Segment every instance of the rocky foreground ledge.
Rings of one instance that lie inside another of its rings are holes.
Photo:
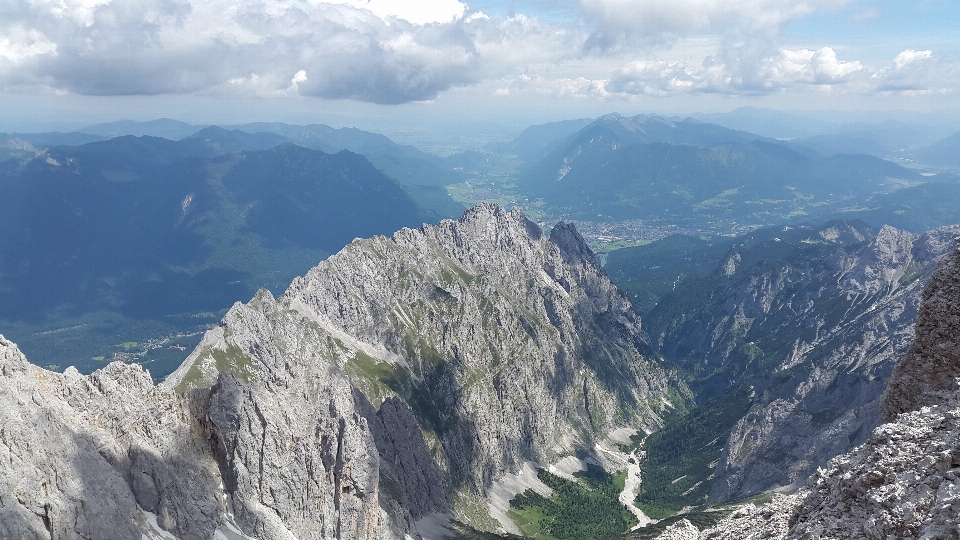
[[[761,506],[745,505],[711,528],[701,531],[684,519],[660,535],[658,540],[759,539],[845,539],[854,538],[897,539],[916,538],[937,539],[960,538],[960,350],[960,250],[942,261],[924,291],[913,348],[898,361],[880,405],[887,423],[876,428],[867,442],[849,453],[834,458],[809,479],[807,486],[794,495],[775,495],[772,501]]]

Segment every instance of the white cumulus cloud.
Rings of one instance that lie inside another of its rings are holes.
[[[932,55],[932,50],[924,50],[920,51],[908,49],[903,51],[896,56],[894,60],[894,64],[897,69],[902,69],[903,67],[916,61],[930,58]]]
[[[796,83],[819,85],[831,85],[840,83],[848,80],[850,76],[865,69],[859,61],[846,61],[838,59],[836,52],[831,47],[825,47],[815,51],[806,49],[794,50],[782,50],[779,58],[771,59],[765,78],[769,81],[772,86],[781,87]]]
[[[779,31],[788,22],[844,4],[843,0],[580,0],[581,18],[557,24],[530,15],[488,16],[457,0],[32,0],[0,2],[0,90],[37,90],[90,95],[185,94],[240,96],[313,96],[388,104],[431,100],[451,88],[475,86],[494,95],[534,94],[618,99],[697,93],[753,95],[810,90],[845,93],[887,92],[908,95],[953,91],[960,86],[956,63],[936,56],[932,50],[905,49],[884,66],[867,65],[843,46],[784,46]]]
[[[48,39],[41,33],[35,29],[27,29],[20,25],[8,29],[6,34],[0,34],[0,59],[16,63],[41,55],[56,54],[57,45]]]
[[[388,103],[434,99],[439,92],[499,75],[532,57],[555,59],[557,51],[578,50],[579,34],[524,16],[491,19],[455,0],[334,0],[327,2],[292,0],[37,0],[0,4],[0,87],[39,87],[56,91],[98,95],[188,93],[286,95],[292,91],[305,95]],[[290,77],[300,71],[310,74],[309,78]]]

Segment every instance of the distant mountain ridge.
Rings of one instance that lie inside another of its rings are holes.
[[[259,136],[208,128],[196,136],[177,141],[153,137],[126,136],[80,146],[49,149],[0,173],[4,196],[0,204],[0,320],[41,320],[55,310],[69,315],[99,310],[118,311],[136,319],[223,309],[264,286],[279,290],[294,276],[356,238],[439,220],[440,216],[420,206],[403,187],[356,154],[345,151],[333,155],[284,143],[266,150],[238,150],[277,142],[275,135]],[[85,367],[90,360],[73,360]]]
[[[76,132],[101,136],[107,138],[112,138],[125,135],[161,137],[172,140],[178,140],[192,134],[207,126],[204,125],[195,125],[176,120],[163,118],[149,121],[122,120],[92,125],[76,130]]]
[[[520,188],[532,197],[541,198],[547,205],[582,219],[603,220],[643,219],[665,219],[676,222],[707,224],[722,220],[758,224],[783,223],[802,215],[830,215],[868,195],[893,191],[903,184],[923,182],[923,176],[893,163],[865,155],[839,155],[823,157],[810,152],[801,153],[778,142],[748,133],[690,120],[675,122],[661,117],[639,116],[631,119],[609,114],[577,132],[521,177]]]
[[[526,163],[534,164],[542,159],[560,142],[594,121],[593,119],[583,118],[584,119],[567,120],[538,125],[530,126],[523,130],[519,135],[509,142],[493,145],[490,149],[497,152],[516,155]]]
[[[843,125],[831,132],[798,139],[791,142],[814,149],[824,155],[831,155],[840,153],[849,154],[864,154],[880,157],[898,156],[905,157],[913,150],[933,142],[934,138],[930,134],[922,132],[914,125],[888,120],[875,125],[862,122]]]
[[[916,151],[917,157],[924,162],[930,163],[936,165],[942,165],[954,167],[960,167],[960,131],[920,149]]]
[[[284,141],[288,141],[305,147],[330,153],[346,150],[366,156],[376,166],[405,185],[439,186],[460,181],[458,177],[442,166],[442,158],[428,154],[412,146],[397,144],[385,136],[353,128],[335,128],[322,124],[298,125],[270,122],[258,122],[234,125],[214,126],[195,125],[168,119],[161,119],[147,122],[124,120],[90,126],[77,130],[76,134],[60,134],[63,140],[80,140],[84,137],[95,136],[110,138],[127,135],[160,137],[173,140],[196,137],[201,130],[210,135],[210,129],[218,129],[227,132],[240,132],[256,136],[246,140],[247,147],[237,149],[265,149]],[[284,139],[269,139],[266,134],[278,135]]]

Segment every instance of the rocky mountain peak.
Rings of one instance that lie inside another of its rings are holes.
[[[263,290],[246,304],[236,303],[179,368],[157,387],[142,368],[116,362],[85,377],[71,369],[60,375],[29,364],[14,344],[0,337],[0,460],[15,466],[0,470],[0,538],[149,538],[208,539],[216,533],[230,538],[375,539],[417,536],[418,522],[434,514],[462,520],[489,531],[499,526],[486,512],[486,495],[496,481],[532,461],[548,464],[569,456],[591,452],[614,431],[656,430],[663,412],[689,398],[689,390],[646,352],[646,337],[628,301],[615,289],[573,226],[560,224],[549,239],[519,212],[481,204],[457,219],[354,242],[297,279],[279,299]]]
[[[565,260],[572,261],[595,261],[594,255],[574,225],[566,223],[561,221],[555,225],[551,231],[550,240],[558,246]]]

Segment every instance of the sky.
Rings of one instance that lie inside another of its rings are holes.
[[[430,122],[528,124],[568,118],[590,117],[613,111],[675,114],[728,111],[745,106],[790,110],[895,111],[960,111],[960,0],[559,0],[555,1],[443,0],[0,0],[0,131],[73,129],[90,123],[128,118],[142,120],[167,117],[199,124],[268,121],[367,126],[380,123],[398,126]]]

